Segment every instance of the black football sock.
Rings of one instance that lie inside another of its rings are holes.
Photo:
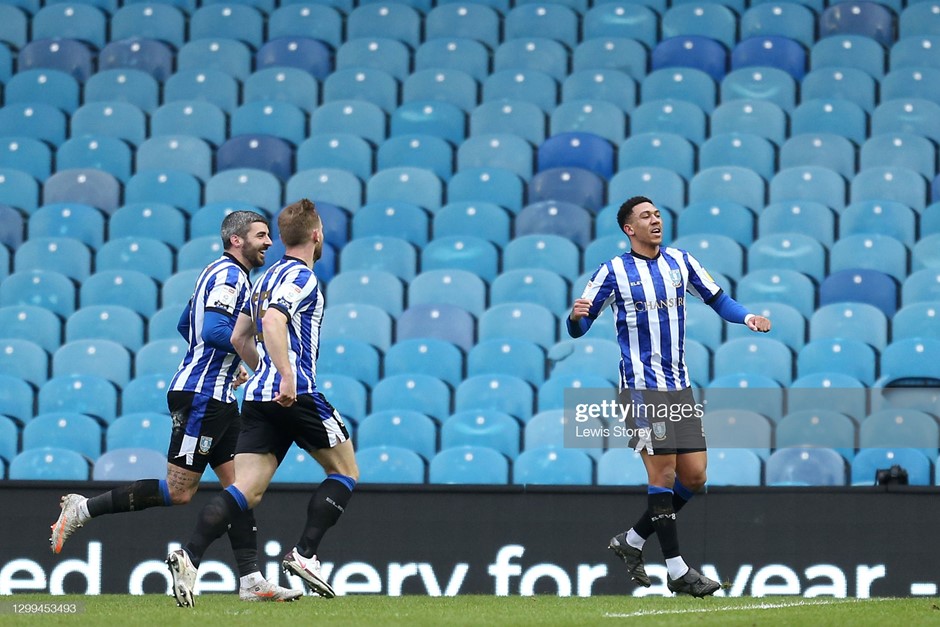
[[[309,501],[306,525],[296,547],[301,555],[308,558],[316,554],[320,543],[326,532],[338,521],[350,499],[355,482],[349,477],[335,474],[331,474],[320,485]]]
[[[233,490],[241,495],[234,486],[230,486],[212,498],[202,509],[195,529],[185,548],[197,568],[205,552],[214,541],[227,531],[229,526],[243,511],[247,510],[247,503],[241,504],[232,491]],[[242,495],[241,500],[245,500]]]
[[[674,513],[678,513],[688,502],[693,497],[695,493],[689,490],[677,480],[674,482],[672,503]],[[641,516],[633,526],[634,531],[644,539],[648,539],[655,531],[651,518],[652,514],[648,508]]]
[[[667,559],[680,556],[675,512],[672,502],[674,493],[670,489],[650,486],[648,500],[652,523],[659,540],[663,555]]]
[[[142,480],[115,488],[109,491],[88,499],[87,506],[89,514],[92,518],[106,514],[137,511],[153,507],[171,505],[165,480]]]
[[[228,535],[235,556],[240,578],[249,574],[260,571],[257,561],[258,552],[257,547],[257,528],[253,510],[247,510],[236,515],[228,530]]]

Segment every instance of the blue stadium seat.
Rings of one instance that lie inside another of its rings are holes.
[[[8,471],[8,478],[12,480],[67,480],[87,481],[89,474],[89,467],[87,459],[79,453],[71,450],[51,447],[44,447],[21,452],[10,463]]]
[[[438,137],[423,135],[398,135],[387,139],[379,147],[377,152],[376,169],[380,170],[397,167],[414,167],[429,170],[443,180],[448,180],[453,172],[453,149],[447,141]]]
[[[773,3],[756,4],[748,8],[741,17],[741,41],[751,38],[776,35],[786,37],[796,41],[808,48],[815,44],[815,15],[811,9],[800,4],[792,3]]]
[[[52,167],[52,152],[48,144],[38,139],[27,137],[14,137],[0,143],[0,168],[20,170],[30,175],[34,178],[43,181],[50,175]]]
[[[875,270],[865,269],[845,269],[831,274],[820,284],[820,306],[835,302],[852,301],[871,304],[882,310],[886,316],[893,316],[897,308],[897,283],[891,276]]]
[[[84,168],[101,170],[111,175],[123,183],[127,181],[131,175],[132,151],[126,142],[118,138],[98,135],[84,135],[80,137],[74,137],[61,144],[56,151],[56,164],[58,171]]]
[[[920,337],[940,339],[940,331],[935,320],[938,314],[937,301],[927,302],[914,302],[906,304],[897,311],[892,320],[892,338],[895,343],[900,340]]]
[[[429,464],[429,482],[441,484],[507,484],[509,476],[509,464],[505,456],[495,449],[478,446],[459,446],[445,449],[436,454]]]
[[[724,326],[720,317],[716,315],[714,311],[696,299],[687,299],[686,304],[686,322],[685,331],[687,339],[699,342],[710,350],[714,350],[721,346],[723,339],[723,332]],[[698,377],[710,374],[706,373],[695,373]]]
[[[359,467],[361,483],[376,483],[417,484],[424,483],[425,475],[425,462],[418,454],[413,451],[396,447],[381,446],[357,450],[357,462]]]
[[[131,358],[127,349],[116,342],[105,340],[93,339],[95,340],[80,340],[65,343],[53,354],[52,365],[52,376],[59,376],[77,374],[89,374],[105,378],[121,387],[127,383],[130,378],[130,366]]]
[[[294,37],[300,37],[320,40],[335,49],[339,48],[342,42],[343,13],[334,6],[330,6],[326,3],[284,3],[268,15],[268,39],[274,39]]]
[[[433,218],[432,226],[434,239],[440,237],[474,235],[488,240],[498,245],[503,246],[509,242],[511,223],[509,213],[501,207],[495,204],[487,202],[462,201],[449,203],[436,212]]]
[[[222,37],[241,41],[255,49],[259,47],[264,40],[264,18],[260,12],[254,8],[247,5],[226,3],[203,5],[191,14],[189,21],[189,36],[191,40]]]
[[[440,421],[451,413],[451,392],[448,384],[436,376],[429,374],[407,373],[396,375],[386,376],[373,387],[371,398],[371,408],[373,412],[388,410],[412,410]]]
[[[78,240],[70,238],[50,237],[38,237],[24,242],[16,251],[14,258],[14,268],[17,273],[33,270],[55,271],[77,281],[86,279],[90,275],[91,253],[87,246]]]
[[[55,447],[74,451],[86,457],[95,458],[101,453],[102,435],[101,426],[91,417],[79,413],[56,412],[37,415],[24,427],[22,448],[24,451],[46,447]]]
[[[389,272],[381,270],[370,270],[356,271],[350,270],[337,274],[329,284],[328,293],[331,306],[355,303],[365,303],[379,307],[391,315],[397,317],[403,309],[404,297],[404,288],[401,281],[394,275]]]
[[[80,89],[79,82],[71,75],[60,70],[45,68],[20,71],[12,77],[6,85],[5,104],[46,104],[54,106],[68,114],[72,114],[78,108],[80,99]]]
[[[151,117],[151,133],[154,138],[163,135],[187,135],[203,139],[209,143],[217,146],[222,144],[227,136],[227,122],[225,114],[218,106],[207,101],[193,100],[183,100],[174,102],[168,102],[156,110]]]
[[[928,194],[927,189],[927,182],[922,175],[915,171],[901,166],[892,165],[864,168],[852,179],[850,187],[850,196],[851,202],[867,200],[893,200],[904,204],[920,212],[926,207]]]
[[[290,144],[282,138],[263,134],[243,134],[231,138],[220,146],[216,154],[218,170],[249,168],[269,172],[282,180],[288,179],[293,171],[293,150]]]
[[[34,414],[34,397],[32,385],[18,374],[12,375],[0,374],[0,382],[2,386],[0,390],[0,414],[8,416],[21,424],[27,422]]]
[[[389,377],[401,374],[417,374],[432,375],[453,386],[458,385],[463,379],[463,354],[457,346],[444,340],[429,338],[417,338],[406,340],[400,340],[393,345],[386,354],[384,362],[385,375]]]
[[[617,106],[621,111],[630,112],[636,105],[638,88],[635,80],[625,73],[615,69],[606,69],[602,68],[577,70],[567,77],[562,83],[562,102],[606,102]]]
[[[909,483],[913,485],[931,485],[931,460],[920,451],[912,448],[898,448],[879,447],[862,449],[852,461],[851,474],[852,485],[876,485],[877,474],[878,470],[887,470],[893,466],[897,465],[907,471]]]
[[[588,31],[588,23],[585,19],[585,36],[583,41],[574,48],[572,56],[572,76],[584,70],[606,71],[610,70],[620,72],[634,79],[639,79],[646,75],[649,53],[646,47],[637,39],[615,35],[605,36],[589,36]],[[650,46],[655,46],[655,13],[653,13],[654,32]],[[624,6],[624,11],[634,10],[637,5],[629,4]],[[642,15],[649,17],[648,13],[641,8]],[[635,104],[635,93],[630,105]]]
[[[554,375],[545,380],[539,387],[537,398],[537,407],[540,412],[553,409],[563,409],[567,389],[591,389],[614,390],[611,382],[606,378],[596,375],[583,375],[572,373],[561,375]]]
[[[0,27],[0,41],[15,49],[19,49],[26,45],[27,41],[28,20],[26,12],[20,8],[11,4],[5,5],[0,10],[0,22],[2,22],[2,27]]]
[[[153,112],[159,105],[159,82],[149,74],[141,70],[124,68],[100,71],[88,79],[84,88],[84,102],[127,102],[136,106],[149,114]]]
[[[425,20],[425,40],[430,41],[436,38],[463,38],[477,41],[487,46],[491,49],[495,49],[500,43],[500,12],[491,7],[484,4],[473,3],[469,5],[459,4],[443,4],[436,7],[427,13]]]
[[[391,345],[392,329],[392,322],[389,314],[377,306],[365,303],[343,304],[330,305],[324,313],[325,323],[321,329],[321,335],[323,339],[356,339],[368,342],[384,352]]]
[[[771,101],[752,97],[748,98],[738,95],[735,100],[728,101],[722,96],[722,102],[712,113],[710,117],[712,136],[728,133],[748,133],[760,136],[770,140],[781,146],[787,137],[787,115],[780,106]]]
[[[16,422],[11,418],[0,415],[0,461],[2,461],[4,474],[5,478],[5,468],[8,462],[14,458],[18,452],[19,430]]]
[[[280,138],[289,142],[295,146],[300,144],[307,136],[307,128],[306,115],[301,109],[290,103],[277,101],[257,101],[244,104],[232,112],[230,131],[232,137],[244,135],[268,135]]]
[[[762,337],[731,339],[715,350],[714,365],[716,377],[743,372],[768,376],[785,385],[792,381],[793,363],[791,351],[782,341]]]
[[[151,374],[133,378],[124,387],[122,391],[122,415],[132,414],[141,412],[169,414],[166,396],[171,379],[175,371],[165,373]]]
[[[472,315],[460,308],[453,305],[433,304],[410,307],[403,312],[399,318],[396,329],[396,341],[413,338],[441,339],[455,344],[464,350],[468,350],[474,345],[475,331],[475,322]]]
[[[67,73],[80,81],[85,81],[94,71],[94,55],[86,44],[76,39],[56,37],[49,39],[35,37],[19,50],[17,61],[18,71],[39,68],[56,69]],[[4,79],[9,81],[10,73],[4,69]]]
[[[831,448],[850,461],[855,456],[856,424],[851,418],[837,411],[824,409],[820,410],[802,410],[788,413],[776,426],[775,441],[778,448],[813,446]]]
[[[717,89],[714,79],[705,72],[695,68],[664,68],[653,71],[644,78],[641,83],[641,91],[643,102],[650,102],[656,100],[675,100],[692,102],[708,114],[715,108]]]
[[[560,266],[545,266],[557,255],[575,255],[564,262],[565,276],[572,271],[577,272],[577,252],[572,250],[568,244],[554,238],[540,238],[532,236],[521,241],[515,239],[507,246],[505,262],[508,266],[492,283],[490,293],[491,308],[501,304],[528,303],[539,305],[544,307],[556,315],[568,310],[571,304],[568,299],[568,286],[564,278],[554,269]]]
[[[70,119],[70,135],[73,137],[90,134],[110,136],[125,140],[136,147],[146,139],[146,115],[140,108],[128,102],[114,101],[105,102],[86,102],[73,113]]]
[[[184,244],[186,231],[186,218],[178,209],[163,203],[133,203],[122,206],[111,217],[109,221],[109,234],[112,239],[135,238],[154,238],[176,248]],[[218,229],[218,222],[213,226]]]
[[[692,68],[705,72],[715,81],[720,82],[727,70],[728,62],[728,53],[723,45],[710,37],[695,35],[686,35],[664,39],[653,48],[651,56],[651,67],[653,71],[662,69],[679,67]]]
[[[135,376],[140,377],[152,374],[171,373],[176,371],[186,353],[187,343],[180,338],[151,341],[144,345],[135,355],[134,366]]]
[[[869,393],[863,383],[852,375],[831,371],[823,371],[800,376],[788,391],[787,406],[789,413],[804,411],[819,412],[821,407],[840,413],[860,421],[867,414]]]
[[[114,12],[110,20],[110,37],[111,41],[124,40],[136,37],[146,37],[166,43],[178,49],[182,46],[185,40],[186,18],[183,11],[176,7],[161,3],[127,4]]]
[[[933,301],[940,300],[940,270],[923,268],[925,269],[915,270],[909,277],[904,280],[902,287],[902,301],[905,305],[916,302]]]
[[[940,370],[933,356],[933,352],[940,344],[940,339],[920,336],[903,339],[895,339],[886,347],[881,356],[881,371],[882,383],[887,386],[894,382],[903,381],[911,379],[940,379]]]
[[[74,313],[67,319],[65,327],[65,342],[83,339],[106,339],[115,341],[124,346],[131,351],[137,351],[144,342],[144,322],[140,315],[135,311],[121,305],[86,305]]]
[[[590,457],[581,451],[571,449],[547,447],[539,449],[529,450],[521,453],[515,462],[513,470],[513,484],[586,485],[593,483],[593,463]]]
[[[437,452],[437,428],[433,420],[424,414],[410,410],[384,410],[367,415],[358,426],[357,435],[357,449],[368,449],[373,447],[390,446],[406,449],[419,454],[426,459],[430,459]]]
[[[867,385],[874,383],[876,367],[876,352],[867,344],[859,340],[825,338],[811,341],[800,350],[797,360],[798,373],[800,377],[809,374],[834,372],[847,374],[852,376]]]
[[[417,252],[414,246],[403,239],[391,237],[380,237],[376,236],[352,240],[343,248],[340,254],[340,267],[344,272],[352,270],[382,270],[387,271],[406,281],[412,279],[417,271]]]
[[[749,133],[724,133],[711,136],[700,148],[699,161],[700,170],[724,166],[744,167],[756,171],[762,178],[770,180],[776,171],[776,152],[772,143],[763,137]],[[685,174],[686,178],[692,178],[692,174]]]
[[[597,339],[563,339],[549,349],[548,358],[552,363],[550,373],[551,377],[567,374],[575,374],[586,375],[590,374],[602,376],[612,382],[620,381],[619,368],[621,353],[619,345],[612,340],[599,338]]]
[[[369,203],[379,203],[401,201],[413,203],[433,212],[442,206],[443,190],[443,183],[433,172],[421,168],[409,167],[394,167],[378,171],[369,179],[366,185],[366,198]]]
[[[657,42],[658,18],[657,12],[643,5],[632,3],[606,2],[593,7],[583,14],[583,40],[588,41],[594,39],[621,37],[636,40],[650,48],[654,47]]]
[[[759,35],[743,38],[741,42],[735,45],[731,53],[731,66],[733,71],[745,68],[758,67],[762,70],[766,68],[772,68],[784,71],[798,81],[802,80],[806,72],[807,60],[806,50],[801,42],[785,36],[771,35]]]
[[[238,40],[225,37],[207,37],[200,39],[190,39],[179,50],[176,55],[176,72],[180,73],[190,70],[198,70],[205,73],[214,72],[223,72],[233,78],[243,82],[251,72],[251,50],[248,45]]]
[[[606,440],[602,434],[603,423],[598,419],[590,419],[579,426],[586,431],[593,431],[599,435],[575,437],[574,427],[565,416],[564,409],[542,411],[534,416],[526,423],[524,433],[524,447],[526,451],[539,450],[548,447],[560,449],[579,449],[596,459],[600,459]]]
[[[727,7],[719,4],[702,5],[698,4],[675,5],[663,14],[661,25],[663,39],[686,35],[696,35],[710,37],[720,42],[729,48],[733,47],[736,40],[737,18],[734,12]]]
[[[734,280],[738,280],[743,273],[744,254],[742,246],[729,237],[721,234],[695,234],[678,238],[672,243],[673,247],[686,250],[698,259],[705,267],[722,274]]]
[[[766,337],[780,341],[795,351],[801,349],[806,340],[806,318],[797,308],[787,303],[768,301],[763,302],[745,301],[745,305],[753,312],[773,320],[773,327]],[[752,332],[744,325],[728,325],[728,338],[733,339],[751,336]]]
[[[889,63],[891,70],[903,68],[930,67],[939,67],[938,50],[934,47],[939,43],[936,34],[916,35],[903,36],[891,46],[889,53]]]
[[[419,274],[411,281],[408,287],[408,300],[409,306],[428,304],[448,304],[457,306],[469,312],[475,316],[481,315],[486,307],[486,283],[474,273],[463,270],[451,269],[427,270]]]
[[[300,170],[287,181],[286,190],[286,198],[308,198],[316,202],[325,202],[336,205],[350,211],[356,211],[362,204],[362,182],[352,173],[346,170],[325,167]],[[273,185],[270,191],[274,191]]]
[[[49,177],[43,185],[43,204],[64,203],[80,203],[94,207],[110,215],[120,206],[121,184],[115,177],[105,171],[88,168],[78,168],[74,169],[61,170]]]
[[[923,235],[919,241],[914,246],[912,250],[912,262],[911,266],[913,271],[918,271],[924,269],[936,269],[940,264],[940,260],[938,260],[937,245],[940,240],[940,233],[934,233],[929,235]]]
[[[319,102],[320,87],[316,79],[306,71],[292,67],[271,67],[253,72],[243,83],[243,104],[262,101],[273,101],[289,103],[301,109],[307,113],[311,113],[316,109]]]
[[[99,457],[94,463],[92,473],[92,479],[96,481],[106,481],[113,482],[132,481],[140,479],[157,479],[164,478],[166,474],[166,454],[147,448],[134,447],[110,450]]]
[[[108,271],[136,271],[159,281],[164,281],[173,273],[174,255],[172,249],[164,242],[148,237],[129,237],[113,239],[102,246],[96,256],[96,267],[99,272]],[[116,281],[115,285],[120,285],[121,281]]]
[[[33,16],[31,22],[32,40],[59,38],[69,38],[82,41],[93,46],[97,49],[102,48],[106,42],[107,18],[103,12],[95,7],[86,4],[76,3],[46,5]]]
[[[44,141],[54,146],[58,146],[65,140],[66,132],[66,114],[52,104],[38,103],[23,104],[8,104],[0,109],[0,131],[6,137],[26,137]]]
[[[760,67],[746,67],[733,70],[726,75],[720,86],[720,100],[724,103],[735,100],[764,101],[774,104],[788,112],[792,110],[796,104],[797,83],[793,77],[785,71],[774,67],[762,66]],[[737,103],[736,107],[747,106],[743,103]]]
[[[281,183],[274,175],[266,171],[250,168],[239,168],[217,173],[205,184],[205,203],[210,203],[226,201],[239,201],[246,202],[267,211],[269,215],[273,215],[281,209]]]
[[[390,74],[381,69],[361,68],[338,69],[329,75],[323,83],[323,102],[350,100],[362,100],[374,103],[387,113],[393,111],[398,105],[398,81]]]
[[[692,177],[695,171],[695,149],[686,137],[671,133],[652,132],[654,133],[634,133],[619,146],[618,155],[618,172],[637,167],[653,167],[673,170],[682,177],[688,179]]]
[[[102,245],[104,238],[104,229],[105,219],[103,214],[93,207],[81,204],[60,202],[53,204],[47,204],[39,208],[29,217],[28,224],[30,238],[67,238],[77,240],[85,245],[95,249]]]
[[[677,173],[669,168],[653,166],[637,166],[620,170],[610,181],[608,185],[608,197],[615,202],[625,200],[635,195],[642,195],[653,198],[659,208],[677,208],[685,206],[686,188],[685,180]]]
[[[626,236],[618,233],[595,238],[584,250],[582,268],[586,272],[590,271],[592,275],[599,265],[608,261],[614,257],[619,256],[630,250],[630,243]],[[671,239],[672,235],[671,212],[667,209],[662,211],[664,223],[663,227],[664,237]],[[600,213],[596,221],[600,224],[606,223],[610,224],[611,220],[602,220]],[[572,284],[572,290],[576,291],[582,288],[577,282]]]
[[[337,374],[321,373],[317,372],[317,387],[324,393],[331,403],[341,414],[349,427],[350,421],[359,422],[367,415],[366,410],[368,395],[365,385],[357,379],[348,376]]]
[[[163,414],[142,412],[140,413],[126,413],[112,423],[106,431],[106,450],[110,451],[115,449],[132,448],[150,449],[165,454],[172,429],[172,419],[168,416]]]
[[[493,72],[509,69],[520,70],[538,70],[546,73],[559,81],[563,80],[568,74],[569,56],[567,49],[563,44],[555,40],[540,36],[515,39],[507,39],[495,49],[493,59]]]
[[[425,41],[416,50],[414,56],[414,72],[431,69],[453,69],[465,72],[477,81],[483,81],[489,74],[489,51],[486,45],[475,39],[464,36],[437,36],[432,34],[430,30],[431,18],[430,13],[426,20],[426,34]],[[468,8],[468,12],[474,8]]]
[[[591,133],[614,143],[621,143],[627,137],[624,111],[621,105],[615,104],[606,100],[592,99],[572,100],[564,102],[552,111],[550,117],[550,135],[557,135],[567,133]]]
[[[524,186],[522,179],[512,172],[503,168],[486,167],[482,168],[472,168],[458,172],[448,181],[447,196],[449,202],[471,201],[478,202],[489,202],[499,205],[514,214],[521,210],[523,204]]]
[[[120,305],[128,307],[143,316],[148,317],[157,310],[157,286],[154,279],[139,271],[119,269],[120,270],[102,270],[92,275],[82,283],[80,290],[80,298],[83,308],[92,305]]]
[[[296,155],[296,170],[300,172],[311,169],[324,168],[335,168],[349,171],[360,179],[368,179],[372,174],[373,149],[366,139],[351,133],[340,132],[332,133],[314,134],[306,139],[298,147]]]
[[[860,154],[860,169],[865,170],[869,168],[893,166],[910,169],[928,178],[933,178],[937,163],[935,147],[930,140],[922,136],[910,133],[897,132],[876,135],[869,137],[861,147]]]
[[[544,200],[527,205],[515,218],[515,234],[517,238],[532,234],[550,234],[566,237],[583,249],[592,239],[592,214],[585,206],[592,207],[589,203],[572,200]],[[547,198],[561,197],[562,193],[553,194],[547,185],[543,185],[539,191]],[[566,168],[557,175],[563,182],[566,174],[575,174],[580,171],[575,168]],[[532,187],[539,185],[534,176]],[[538,197],[529,197],[534,200]]]
[[[875,109],[871,117],[871,135],[894,132],[908,132],[921,135],[935,141],[940,140],[940,122],[936,117],[940,112],[940,104],[919,98],[905,98],[881,102]]]
[[[614,173],[614,149],[610,142],[592,133],[586,132],[568,132],[552,136],[540,145],[538,149],[538,170],[542,171],[560,167],[570,167],[587,170],[608,180]]]
[[[536,303],[516,302],[492,305],[479,317],[479,334],[480,342],[491,340],[518,339],[534,343],[546,349],[556,342],[556,317],[549,309]]]
[[[150,38],[136,37],[127,39],[113,41],[107,44],[100,52],[98,56],[98,65],[99,71],[124,68],[141,70],[149,74],[158,81],[163,82],[172,73],[174,57],[171,47],[164,43]]]
[[[219,236],[204,236],[191,239],[179,249],[177,256],[177,270],[179,271],[202,268],[219,257],[223,254],[223,246]],[[266,256],[267,262],[280,257],[271,250],[270,257]]]
[[[420,134],[429,135],[445,139],[456,145],[464,140],[466,135],[464,111],[457,106],[450,103],[435,101],[414,101],[404,103],[391,114],[389,124],[391,137],[402,134]]]
[[[856,150],[852,141],[845,137],[833,133],[822,132],[818,133],[806,133],[792,136],[781,146],[780,155],[780,170],[802,166],[817,166],[832,170],[844,177],[851,178],[855,173]]]
[[[795,233],[812,237],[819,240],[824,246],[832,246],[835,234],[835,216],[833,211],[821,203],[810,201],[784,201],[767,205],[761,213],[758,224],[760,237],[790,233]]]
[[[76,286],[66,275],[50,270],[28,270],[15,272],[0,283],[0,306],[31,305],[41,307],[61,316],[66,316],[74,311],[76,302]]]
[[[936,459],[938,450],[937,443],[940,436],[940,429],[933,415],[914,409],[906,408],[902,409],[884,409],[873,413],[861,421],[859,432],[859,450],[874,448],[906,448],[917,449],[929,459]]]
[[[498,250],[491,242],[471,235],[472,236],[453,236],[434,239],[426,245],[421,255],[422,267],[423,271],[442,269],[458,269],[470,271],[486,281],[492,281],[498,273]]]
[[[490,101],[479,105],[470,112],[469,125],[471,136],[487,134],[504,133],[512,133],[518,135],[533,144],[540,144],[546,137],[546,127],[545,114],[535,105],[529,102],[515,101]]]
[[[20,377],[24,380],[38,387],[49,378],[49,355],[41,346],[28,340],[16,338],[0,340],[0,374]]]
[[[411,58],[411,52],[405,44],[398,40],[381,37],[350,39],[338,47],[336,55],[336,71],[351,69],[360,70],[377,69],[387,73],[397,80],[404,80],[410,72]]]
[[[772,433],[771,423],[762,415],[751,411],[740,409],[724,409],[715,411],[707,411],[702,418],[705,431],[708,435],[709,446],[713,448],[725,448],[748,449],[765,460],[770,456]]]
[[[147,336],[149,340],[166,339],[178,337],[179,333],[177,327],[181,312],[178,307],[183,306],[179,303],[169,303],[151,315],[147,323]]]
[[[510,100],[532,103],[549,114],[558,105],[558,84],[556,79],[542,71],[531,69],[513,69],[498,70],[483,80],[482,85],[482,102],[490,102],[504,100]]]
[[[48,352],[55,350],[61,344],[62,330],[62,323],[58,316],[48,309],[30,304],[13,304],[0,307],[0,336],[8,338],[17,338],[26,340],[36,343]]]
[[[461,70],[452,68],[431,68],[416,71],[405,80],[402,86],[402,103],[419,102],[437,102],[449,104],[457,107],[464,111],[468,111],[474,108],[478,102],[478,85],[476,80],[469,74]]]
[[[174,101],[202,101],[214,105],[226,113],[231,114],[238,105],[238,81],[228,73],[220,69],[200,66],[187,69],[181,69],[170,77],[164,84],[164,103],[170,103]]]
[[[886,200],[864,200],[852,203],[840,214],[840,236],[844,238],[851,235],[864,234],[871,236],[887,236],[895,239],[909,246],[914,246],[916,214],[910,207],[898,201]]]
[[[518,377],[536,386],[541,384],[545,378],[545,353],[543,348],[533,342],[517,338],[483,339],[469,351],[467,359],[467,376],[503,374]]]
[[[677,235],[681,237],[697,234],[716,234],[727,235],[740,244],[749,245],[753,239],[754,227],[754,215],[748,208],[732,200],[726,201],[715,200],[721,195],[716,195],[715,199],[695,202],[686,207],[679,216]]]
[[[346,22],[346,39],[373,37],[387,37],[401,41],[414,49],[420,44],[421,14],[413,8],[404,4],[394,3],[361,5],[348,14]]]
[[[824,68],[853,68],[863,70],[876,79],[880,79],[884,75],[885,65],[885,48],[877,42],[869,37],[857,35],[843,35],[839,34],[820,39],[810,47],[810,63],[813,70]]]
[[[690,182],[689,187],[689,203],[732,201],[750,209],[756,211],[764,206],[766,182],[760,175],[750,168],[735,166],[721,166],[710,168],[700,169]]]
[[[534,396],[531,385],[520,378],[508,375],[477,375],[465,379],[456,387],[454,412],[461,412],[467,410],[498,410],[509,414],[525,423],[532,417]]]
[[[881,352],[887,343],[888,321],[885,315],[880,309],[868,304],[847,302],[849,303],[834,303],[820,307],[810,319],[810,340],[826,338],[849,339],[865,341]]]
[[[908,251],[902,242],[890,236],[866,233],[850,235],[845,234],[833,245],[830,255],[830,272],[834,273],[845,270],[867,269],[880,271],[900,281],[907,276],[907,261]]]
[[[846,463],[844,458],[837,452],[829,448],[780,448],[767,458],[765,484],[772,486],[798,485],[817,486],[845,486],[846,476]]]
[[[533,234],[515,238],[506,246],[503,252],[503,270],[526,269],[542,269],[551,270],[570,280],[578,276],[580,272],[580,252],[577,246],[569,240],[558,235],[546,234]]]
[[[758,486],[762,484],[763,462],[761,458],[751,450],[732,448],[710,448],[709,454],[710,462],[708,472],[708,484],[712,486]]]
[[[640,454],[627,447],[621,448],[609,448],[599,459],[597,465],[597,485],[636,486],[645,486],[648,482],[648,477]],[[711,471],[708,478],[711,484]]]
[[[674,133],[683,137],[696,144],[701,144],[705,139],[706,113],[693,103],[679,100],[654,100],[644,102],[631,112],[631,130],[632,134],[653,132],[666,133]]]
[[[809,200],[822,203],[839,213],[845,208],[847,187],[845,179],[835,171],[819,166],[798,166],[779,170],[770,182],[769,199],[771,203],[786,201],[798,201]]]
[[[815,70],[804,77],[801,86],[801,100],[806,101],[829,98],[847,100],[853,102],[869,113],[875,108],[876,96],[876,80],[866,72],[857,68],[831,67]]]
[[[831,5],[820,14],[818,23],[819,37],[823,37],[852,34],[870,37],[881,44],[886,48],[890,47],[894,40],[894,14],[888,7],[872,2],[852,0]]]
[[[326,478],[326,474],[318,463],[305,451],[296,444],[292,444],[272,478],[272,483],[316,483]]]
[[[518,5],[505,15],[504,28],[504,36],[506,40],[512,39],[536,37],[546,37],[557,41],[570,47],[574,46],[579,42],[578,13],[568,6],[538,3]]]
[[[804,100],[791,113],[791,134],[795,135],[805,133],[833,133],[847,138],[858,144],[863,143],[867,137],[867,116],[865,110],[854,102],[838,98],[827,97],[813,100]]]
[[[305,37],[280,37],[269,40],[260,47],[255,57],[255,70],[261,70],[274,67],[285,67],[303,70],[318,80],[324,80],[332,70],[331,55],[328,46],[318,40]]]

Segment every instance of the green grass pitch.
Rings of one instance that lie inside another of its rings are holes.
[[[360,596],[351,596],[328,600],[307,596],[294,603],[245,603],[233,595],[214,594],[196,597],[196,608],[178,608],[171,597],[114,595],[92,597],[35,595],[4,596],[0,601],[0,625],[161,625],[209,627],[219,625],[272,625],[387,626],[438,626],[447,625],[514,626],[621,625],[688,625],[854,626],[915,625],[940,624],[940,601],[932,598],[880,599],[806,599],[790,597],[744,598],[643,598],[604,596],[589,598],[460,596],[455,598]],[[78,614],[25,615],[13,613],[13,605],[21,603],[61,605],[79,603]]]

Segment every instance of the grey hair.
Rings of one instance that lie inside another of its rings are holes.
[[[220,232],[224,250],[231,248],[231,236],[236,235],[243,239],[247,237],[251,224],[261,222],[270,228],[269,220],[264,216],[256,212],[240,210],[233,212],[225,217],[222,222]]]

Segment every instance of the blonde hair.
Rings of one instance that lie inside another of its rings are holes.
[[[285,247],[299,246],[305,243],[310,237],[310,233],[321,226],[321,220],[314,203],[306,198],[286,206],[277,217],[280,237]]]

